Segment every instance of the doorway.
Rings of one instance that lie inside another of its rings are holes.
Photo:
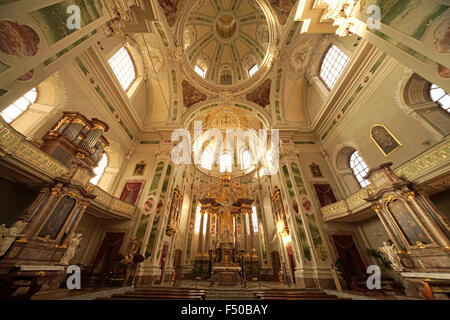
[[[338,268],[343,274],[344,279],[349,286],[356,285],[356,282],[361,281],[366,279],[366,267],[357,248],[352,235],[333,235],[332,237],[336,250],[338,254],[339,258],[336,263]]]

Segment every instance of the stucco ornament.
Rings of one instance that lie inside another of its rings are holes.
[[[303,73],[310,59],[310,52],[313,46],[312,41],[311,39],[307,39],[307,40],[293,50],[290,56],[289,62],[291,67],[295,73],[299,73],[301,72]]]
[[[182,63],[183,61],[183,59],[184,51],[182,47],[177,47],[174,52],[173,57],[174,57],[174,61],[178,63]]]

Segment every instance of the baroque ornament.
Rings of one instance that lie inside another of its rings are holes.
[[[355,33],[360,24],[358,20],[352,17],[351,18],[351,13],[356,3],[356,0],[327,0],[328,7],[323,17],[324,20],[330,19],[334,20],[333,25],[339,26],[337,30],[336,29],[336,34],[342,37],[351,34]]]

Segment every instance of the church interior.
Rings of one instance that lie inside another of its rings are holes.
[[[101,299],[105,300],[200,299],[367,299],[420,300],[449,299],[450,287],[450,88],[450,2],[442,0],[2,0],[0,10],[0,299]]]

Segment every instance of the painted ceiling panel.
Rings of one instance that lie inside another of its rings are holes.
[[[193,4],[189,10],[183,29],[185,35],[183,39],[186,52],[192,70],[197,66],[203,70],[211,70],[204,79],[216,85],[235,85],[243,83],[251,77],[246,71],[258,63],[258,69],[262,68],[261,64],[267,53],[267,46],[263,46],[261,39],[257,39],[257,30],[261,35],[263,30],[268,30],[268,23],[263,11],[255,1],[225,1],[226,5],[222,4],[224,0],[199,0]]]

